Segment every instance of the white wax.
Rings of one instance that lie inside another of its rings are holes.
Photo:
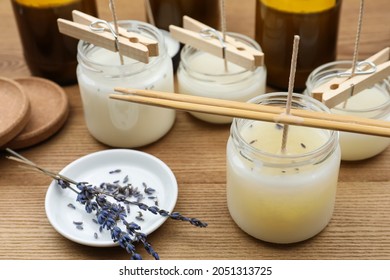
[[[340,152],[338,148],[325,160],[317,164],[309,163],[303,166],[293,166],[280,168],[266,166],[260,161],[256,159],[250,159],[235,148],[230,138],[227,150],[227,200],[230,214],[239,227],[250,235],[262,240],[275,243],[290,243],[302,241],[315,235],[325,228],[331,218],[333,212],[340,162]],[[244,127],[241,132],[242,137],[258,149],[270,154],[280,155],[282,129],[276,129],[275,124],[260,122],[256,122],[249,126]],[[287,155],[292,156],[300,156],[316,149],[325,143],[329,137],[324,130],[290,126],[287,145]]]
[[[182,67],[179,68],[177,75],[179,93],[207,97],[230,100],[241,101],[245,102],[254,97],[265,93],[266,76],[266,71],[262,66],[254,71],[249,71],[235,64],[228,62],[227,72],[224,65],[224,60],[220,58],[205,52],[199,52],[189,57],[187,63],[190,70],[184,71]],[[199,113],[190,113],[198,118],[213,123],[230,123],[233,118]]]
[[[125,65],[132,64],[131,68],[119,67],[120,62],[118,53],[114,53],[105,49],[99,48],[91,54],[90,60],[103,65],[114,65],[114,67],[104,68],[104,71],[109,72],[110,78],[101,73],[91,71],[79,65],[77,70],[78,74],[78,80],[83,104],[85,120],[89,131],[97,140],[113,147],[136,147],[146,145],[157,140],[167,133],[174,123],[175,117],[175,111],[170,109],[166,109],[110,99],[109,94],[114,93],[114,87],[121,87],[146,89],[153,89],[161,91],[173,92],[173,72],[171,59],[167,56],[163,63],[151,69],[133,74],[126,73],[126,69],[131,69],[133,72],[135,68],[144,69],[143,63],[134,63],[134,60],[124,56]]]
[[[385,150],[390,145],[390,138],[346,132],[340,132],[340,143],[342,156],[342,160],[354,161],[366,159],[374,156]],[[344,104],[340,104],[331,110],[334,114],[345,114],[368,118],[372,118],[381,111],[379,110],[366,111],[368,110],[377,108],[388,102],[389,102],[389,93],[377,87],[375,87],[364,90],[348,99],[345,110],[342,110]],[[383,119],[390,120],[390,115],[388,112]]]
[[[171,36],[170,32],[167,31],[162,29],[159,29],[160,31],[163,35],[167,50],[168,53],[171,58],[175,57],[178,53],[180,49],[180,43]]]

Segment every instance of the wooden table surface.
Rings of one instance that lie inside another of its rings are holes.
[[[229,125],[212,125],[197,120],[183,112],[178,112],[177,119],[173,128],[165,137],[156,143],[137,149],[156,156],[168,164],[176,176],[179,187],[179,195],[175,210],[208,222],[209,226],[203,229],[175,221],[169,220],[148,237],[162,259],[390,259],[390,149],[372,159],[352,163],[342,162],[334,214],[329,225],[317,236],[307,241],[291,245],[274,245],[257,240],[242,232],[231,219],[226,205],[225,176],[225,148],[229,133]],[[46,217],[44,206],[44,198],[51,179],[33,171],[27,171],[0,157],[0,259],[128,259],[128,255],[122,248],[95,248],[77,244],[63,237],[53,229]],[[61,131],[43,143],[20,151],[23,155],[42,166],[57,171],[83,155],[111,148],[98,143],[88,132],[85,125],[78,85],[64,87],[69,98],[71,109],[69,119]],[[21,77],[30,75],[23,58],[20,42],[9,0],[0,0],[0,32],[1,36],[0,53],[0,76],[11,78]],[[360,57],[365,58],[390,45],[390,22],[388,15],[390,4],[388,0],[367,1],[361,36]],[[338,46],[338,59],[352,59],[359,2],[355,0],[344,0]],[[254,0],[227,0],[228,30],[240,32],[252,36],[254,32]],[[117,6],[122,5],[120,17],[144,20],[142,0],[126,1],[118,1]],[[98,1],[100,17],[110,17],[103,1]]]

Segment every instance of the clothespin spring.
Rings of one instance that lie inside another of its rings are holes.
[[[220,42],[222,49],[223,59],[226,59],[226,45],[224,40],[221,34],[216,29],[212,28],[205,28],[200,31],[200,36],[207,39],[208,38],[216,38]]]
[[[356,75],[365,75],[372,74],[376,72],[377,68],[376,64],[370,61],[362,61],[357,63],[356,68],[354,73],[348,72],[339,73],[338,72],[337,77],[352,77]]]
[[[118,36],[112,26],[108,22],[104,20],[99,19],[97,20],[92,22],[89,26],[90,30],[96,32],[104,32],[108,29],[113,36],[115,40],[115,47],[117,52],[119,52],[119,43]],[[101,24],[105,25],[107,27],[102,27]]]

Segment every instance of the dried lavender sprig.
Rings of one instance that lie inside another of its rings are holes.
[[[129,223],[126,220],[126,211],[124,207],[118,204],[109,202],[106,198],[106,196],[99,193],[92,187],[81,182],[78,186],[80,190],[77,200],[81,203],[85,205],[87,213],[96,210],[97,222],[100,226],[100,229],[106,229],[110,231],[112,240],[117,243],[129,253],[132,255],[131,259],[136,260],[141,260],[142,256],[136,252],[133,242],[138,241],[142,242],[146,251],[157,260],[160,258],[151,245],[146,239],[146,235],[137,231],[141,229],[139,225],[133,222]],[[121,220],[126,227],[127,232],[121,230],[116,224]],[[96,208],[91,207],[91,205],[96,205]],[[131,238],[132,235],[135,238]],[[91,200],[95,199],[95,201]]]
[[[127,215],[125,207],[116,203],[112,203],[107,200],[105,195],[102,194],[93,187],[84,183],[80,183],[76,186],[80,191],[77,201],[84,205],[87,212],[91,213],[92,211],[96,211],[97,221],[101,228],[109,230],[111,233],[111,237],[114,242],[118,242],[119,245],[132,255],[131,259],[135,259],[139,260],[142,259],[141,255],[136,252],[133,242],[138,241],[142,242],[146,251],[156,259],[160,259],[158,255],[154,250],[150,243],[147,242],[146,235],[140,232],[140,226],[134,222],[128,223],[126,219]],[[117,224],[120,220],[126,227],[126,232],[120,229]],[[130,237],[134,235],[134,239]]]
[[[93,188],[96,192],[96,194],[100,194],[112,197],[113,198],[119,202],[123,202],[138,206],[139,208],[140,209],[144,211],[148,211],[154,214],[158,214],[164,217],[168,217],[172,219],[177,220],[186,221],[195,226],[200,227],[207,227],[208,224],[199,220],[200,219],[193,218],[189,218],[184,216],[178,212],[173,212],[171,213],[165,210],[161,209],[155,205],[154,206],[150,206],[144,203],[137,201],[132,201],[127,199],[127,196],[123,195],[119,195],[99,189]]]
[[[171,213],[156,206],[155,205],[151,206],[141,202],[128,200],[125,196],[116,196],[108,192],[103,191],[95,188],[90,185],[89,184],[90,192],[89,196],[93,192],[94,195],[104,195],[109,196],[115,199],[120,202],[125,202],[134,205],[138,206],[138,208],[144,211],[148,211],[154,214],[158,214],[164,217],[168,217],[174,220],[186,221],[195,226],[203,228],[208,226],[208,223],[203,222],[196,218],[189,218],[183,215],[178,212],[173,212]],[[68,183],[62,180],[58,180],[58,184],[63,188],[68,187]],[[83,201],[84,196],[79,193],[78,196],[77,201]],[[88,207],[96,207],[92,204],[87,204],[86,209],[88,213],[89,209]],[[85,182],[81,183],[78,183],[78,187],[80,190],[80,186],[86,184]]]
[[[124,206],[114,203],[109,202],[106,198],[107,195],[115,198],[115,195],[103,191],[84,182],[76,184],[79,191],[76,200],[85,206],[85,210],[89,213],[96,211],[97,213],[97,220],[101,227],[111,231],[111,236],[114,242],[118,242],[121,247],[126,249],[126,251],[132,255],[132,259],[143,259],[135,250],[133,243],[133,241],[129,235],[134,236],[134,241],[140,241],[143,245],[146,251],[156,259],[159,259],[159,255],[153,248],[146,238],[146,234],[136,231],[141,229],[135,222],[128,223],[126,220],[127,214]],[[143,203],[136,201],[130,201],[125,198],[125,196],[122,196],[118,201],[127,203],[138,206],[141,210],[148,211],[154,214],[158,214],[164,217],[169,217],[176,220],[188,221],[193,225],[199,227],[206,227],[208,223],[201,222],[200,220],[193,218],[188,218],[177,212],[170,213],[166,210],[160,209],[156,206],[149,206]],[[122,221],[124,225],[126,225],[127,232],[122,231],[117,225],[117,221]],[[62,181],[58,182],[61,187],[67,187],[68,184]]]
[[[161,209],[154,205],[155,206],[149,206],[146,204],[139,202],[125,200],[132,204],[138,206],[141,210],[148,211],[154,214],[158,214],[164,217],[168,217],[172,219],[177,220],[186,221],[195,226],[200,227],[207,227],[208,224],[199,220],[200,219],[193,218],[189,218],[184,216],[178,212],[173,212],[171,213],[165,210]]]
[[[122,194],[118,197],[112,194],[99,190],[95,187],[89,185],[85,182],[76,182],[69,178],[41,167],[8,148],[5,150],[14,156],[6,156],[6,158],[23,163],[36,170],[55,179],[60,187],[64,189],[69,189],[77,194],[77,201],[85,205],[85,211],[89,213],[96,211],[98,220],[97,221],[100,225],[100,231],[104,228],[111,231],[111,235],[114,242],[116,241],[132,255],[132,259],[142,259],[141,255],[136,252],[133,243],[135,241],[139,241],[143,244],[146,251],[156,259],[159,259],[157,252],[155,252],[150,243],[147,242],[145,233],[136,231],[141,229],[135,222],[129,223],[125,220],[127,216],[123,206],[113,203],[107,201],[105,196],[110,196],[119,201],[124,201],[130,204],[136,205],[141,209],[145,211],[149,211],[155,214],[159,214],[164,217],[169,217],[176,220],[188,221],[193,225],[200,227],[206,227],[207,223],[202,222],[198,219],[186,217],[177,212],[170,213],[155,206],[149,206],[139,201],[131,201],[127,200],[126,196]],[[122,221],[126,226],[127,232],[122,231],[116,224],[118,221]],[[76,185],[77,189],[73,188],[72,185]],[[155,192],[151,189],[146,192]],[[130,236],[134,236],[134,241]],[[109,213],[106,209],[110,209]]]
[[[63,180],[63,181],[68,183],[68,188],[75,192],[77,192],[76,190],[72,188],[70,184],[72,184],[76,185],[78,183],[71,179],[58,173],[53,172],[47,169],[41,167],[11,149],[7,148],[4,150],[14,156],[5,155],[7,156],[4,156],[8,159],[22,163],[46,175],[47,175],[56,180]]]

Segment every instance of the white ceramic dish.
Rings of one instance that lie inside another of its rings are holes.
[[[99,185],[104,182],[113,182],[117,180],[122,181],[127,174],[129,182],[143,193],[144,188],[143,183],[156,190],[153,196],[157,196],[159,208],[171,212],[176,204],[178,192],[177,182],[173,173],[167,165],[159,159],[149,154],[139,151],[124,149],[111,149],[90,154],[80,158],[67,166],[59,173],[78,182],[88,182],[93,185]],[[46,214],[50,223],[60,234],[69,239],[80,244],[98,247],[108,247],[117,245],[111,239],[110,232],[105,229],[101,232],[99,230],[99,225],[92,220],[97,218],[94,213],[88,214],[85,210],[83,205],[76,201],[76,194],[72,191],[68,189],[62,189],[54,180],[50,185],[46,193],[45,206]],[[142,233],[149,234],[158,228],[167,219],[165,217],[141,210],[136,206],[132,205],[127,220],[135,222],[141,226]],[[150,206],[155,205],[155,201],[144,194],[145,198],[141,202]],[[144,221],[139,221],[134,218],[139,215],[138,210],[143,214]],[[82,222],[83,229],[78,229],[74,222]],[[110,174],[110,171],[121,169],[121,172]],[[70,203],[74,205],[75,209],[69,206]]]

